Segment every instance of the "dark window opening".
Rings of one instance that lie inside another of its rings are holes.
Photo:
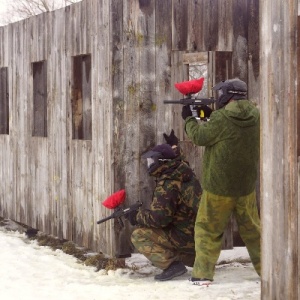
[[[183,53],[183,64],[187,65],[188,69],[188,80],[204,77],[204,85],[201,91],[193,96],[198,97],[212,97],[217,98],[218,96],[216,92],[213,92],[212,88],[214,85],[222,80],[226,80],[232,78],[232,52],[222,51],[211,51],[207,52]],[[214,108],[214,105],[211,106]]]
[[[32,135],[34,136],[47,137],[47,65],[46,61],[41,61],[39,62],[32,63],[33,79],[33,130]]]
[[[8,135],[9,133],[9,101],[8,80],[8,69],[7,67],[4,67],[0,68],[0,134],[4,134]]]
[[[92,111],[91,88],[91,55],[73,56],[73,74],[72,97],[71,99],[72,103],[72,135],[73,139],[90,140],[92,139]]]

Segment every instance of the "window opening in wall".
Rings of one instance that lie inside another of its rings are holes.
[[[202,77],[203,77],[206,79],[207,79],[208,71],[208,66],[206,63],[200,62],[198,63],[193,63],[189,64],[189,80],[198,79]],[[196,94],[195,93],[195,97],[207,96],[208,94],[208,84],[207,80],[204,80],[204,82],[202,90]]]
[[[47,137],[47,61],[36,62],[32,63],[33,85],[33,129],[32,136]]]
[[[211,51],[207,52],[183,53],[183,62],[188,68],[188,72],[189,80],[204,77],[204,85],[201,91],[197,94],[194,95],[197,97],[217,97],[216,93],[213,93],[212,88],[214,85],[222,80],[226,80],[232,78],[232,52],[226,51]]]
[[[4,67],[0,68],[0,134],[4,134],[8,135],[9,133],[9,101],[8,80],[8,69],[7,67]]]
[[[72,135],[73,139],[90,140],[92,139],[92,111],[91,88],[91,55],[82,55],[73,57],[73,73],[72,96],[71,100],[72,102]]]
[[[192,96],[199,97],[208,97],[210,96],[208,90],[209,83],[208,82],[209,78],[208,63],[208,52],[196,52],[194,53],[184,53],[183,56],[183,63],[187,66],[188,70],[188,80],[198,79],[202,77],[204,77],[204,82],[202,90],[196,94]]]

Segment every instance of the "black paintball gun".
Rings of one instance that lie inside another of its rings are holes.
[[[163,103],[166,104],[175,104],[190,105],[190,107],[194,117],[204,121],[208,119],[212,111],[212,109],[207,106],[213,104],[217,101],[213,97],[209,98],[193,98],[191,93],[185,98],[177,100],[164,100]]]
[[[188,105],[201,106],[206,105],[210,105],[216,102],[216,99],[212,98],[214,97],[208,98],[192,98],[192,97],[190,94],[189,97],[177,100],[164,100],[163,103],[168,104],[177,104]]]
[[[102,203],[105,207],[111,209],[115,209],[115,211],[109,216],[97,221],[97,225],[107,221],[111,219],[117,219],[119,223],[119,224],[123,229],[124,225],[124,224],[121,218],[122,216],[126,216],[130,212],[138,210],[142,205],[143,203],[138,201],[138,202],[125,208],[121,208],[120,205],[124,202],[126,195],[125,190],[121,190],[117,192],[116,192],[110,196],[104,201]]]
[[[191,110],[194,117],[201,120],[207,121],[212,111],[212,110],[208,105],[214,104],[217,101],[213,97],[209,98],[198,98],[191,96],[201,91],[203,87],[204,79],[202,76],[201,78],[192,80],[175,83],[175,88],[181,93],[186,96],[186,98],[177,100],[164,100],[163,103],[166,104],[175,104],[190,105]]]
[[[131,212],[134,211],[138,210],[142,205],[142,202],[138,202],[125,208],[116,207],[115,211],[109,216],[98,221],[97,220],[97,224],[100,224],[109,220],[112,219],[116,218],[118,221],[121,227],[124,227],[123,221],[122,221],[121,217],[126,215]]]

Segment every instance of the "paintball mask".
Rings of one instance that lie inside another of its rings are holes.
[[[165,162],[175,158],[176,156],[175,152],[174,151],[170,145],[166,144],[162,144],[156,146],[149,151],[143,154],[141,157],[147,159],[147,166],[149,174],[153,173],[156,170]]]
[[[239,79],[235,78],[236,79],[232,79],[220,82],[213,87],[213,91],[214,90],[218,91],[217,110],[225,106],[231,99],[238,100],[246,99],[247,91],[247,84]]]

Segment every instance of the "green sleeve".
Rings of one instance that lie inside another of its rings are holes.
[[[220,123],[220,114],[216,114],[212,113],[210,121],[198,123],[196,119],[193,117],[189,117],[186,119],[185,126],[185,130],[188,136],[192,141],[195,145],[202,146],[209,146],[219,141],[219,138],[222,131],[222,127]]]

